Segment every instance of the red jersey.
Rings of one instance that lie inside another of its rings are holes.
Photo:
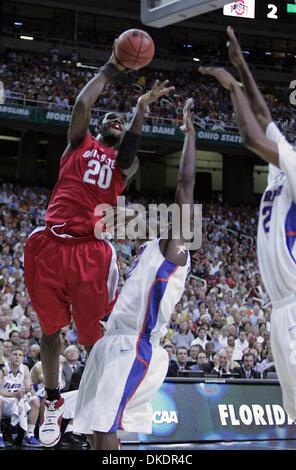
[[[59,177],[57,182],[53,190],[49,204],[45,216],[45,221],[48,227],[58,226],[62,227],[55,227],[55,232],[59,234],[68,234],[75,237],[88,235],[94,232],[94,228],[99,217],[94,215],[96,206],[104,203],[113,206],[116,204],[118,195],[123,191],[125,185],[122,173],[116,162],[117,150],[112,149],[102,144],[89,134],[77,147],[66,154],[61,159]]]

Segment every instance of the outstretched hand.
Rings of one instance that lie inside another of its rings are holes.
[[[169,80],[165,80],[164,82],[160,82],[159,80],[156,80],[153,85],[152,89],[143,95],[138,99],[138,103],[142,104],[145,106],[147,106],[158,100],[161,97],[169,95],[172,91],[176,91],[174,86],[166,87],[167,83],[168,85]]]
[[[227,30],[227,34],[229,38],[229,42],[228,40],[227,43],[229,58],[232,64],[236,67],[240,67],[244,61],[244,57],[239,43],[232,27],[228,25]]]
[[[199,70],[202,74],[206,75],[210,75],[214,77],[220,82],[222,86],[228,90],[232,90],[230,89],[235,85],[240,85],[237,81],[226,69],[218,67],[200,67]]]
[[[186,134],[187,133],[190,131],[195,131],[193,125],[190,111],[193,100],[194,99],[191,98],[187,99],[185,104],[183,108],[183,123],[181,127],[180,128],[182,132]]]

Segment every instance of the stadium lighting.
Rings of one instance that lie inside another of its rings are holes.
[[[30,36],[26,36],[22,35],[21,34],[20,39],[25,40],[34,40],[34,37]]]

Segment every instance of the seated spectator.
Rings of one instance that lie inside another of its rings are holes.
[[[218,337],[219,342],[224,348],[227,347],[228,343],[228,339],[229,329],[227,325],[225,325],[221,327],[219,334],[219,339]]]
[[[31,370],[31,369],[36,362],[40,361],[40,346],[37,344],[32,344],[29,346],[29,350],[27,356],[25,356],[24,363],[24,364],[28,366],[29,370]]]
[[[233,373],[238,374],[240,378],[255,379],[260,379],[262,375],[258,372],[254,370],[254,358],[253,354],[249,353],[245,353],[242,358],[242,365],[239,367],[232,370]]]
[[[71,378],[73,372],[77,370],[77,368],[82,364],[79,360],[80,353],[78,347],[75,345],[69,345],[65,350],[64,352],[65,360],[62,367],[62,379],[65,383],[65,385],[63,389],[64,392],[68,391]]]
[[[255,302],[253,306],[253,312],[251,316],[250,314],[250,320],[252,325],[256,325],[259,318],[262,318],[264,321],[264,313],[262,309],[261,309],[259,304]]]
[[[8,340],[3,341],[2,353],[2,357],[0,359],[0,363],[4,364],[5,366],[9,362],[10,354],[11,356],[11,351],[13,346],[12,342],[8,339]]]
[[[16,329],[12,329],[9,334],[9,338],[13,345],[13,346],[17,346],[19,344],[20,340],[20,332]]]
[[[8,363],[8,367],[5,371],[0,386],[0,423],[2,416],[11,418],[11,427],[18,425],[26,432],[21,445],[31,447],[41,447],[42,445],[38,439],[34,435],[36,423],[39,415],[40,403],[39,399],[34,393],[28,367],[23,364],[24,355],[23,351],[20,347],[16,346],[12,348],[10,358]]]
[[[251,347],[246,351],[252,354],[253,354],[254,358],[254,364],[253,369],[258,372],[259,372],[262,377],[263,368],[262,363],[262,362],[260,359],[260,357],[257,349],[253,347]]]
[[[174,345],[170,342],[166,342],[163,346],[164,349],[168,352],[169,358],[169,362],[176,359],[176,351]]]
[[[178,332],[179,331],[179,327],[178,314],[176,310],[174,310],[171,315],[171,317],[168,326],[168,330],[166,335],[166,339],[170,339],[174,333]]]
[[[213,329],[212,338],[211,340],[214,344],[214,352],[217,353],[221,348],[222,350],[223,346],[220,342],[219,340],[220,334],[220,328],[215,328]]]
[[[230,373],[229,364],[230,366],[230,361],[228,360],[228,356],[226,350],[224,349],[220,349],[214,356],[213,360],[214,364],[214,367],[210,370],[210,374],[212,375],[216,375],[219,377],[221,377],[226,374],[229,375]]]
[[[166,376],[169,377],[177,377],[179,371],[188,370],[191,368],[188,364],[188,350],[184,347],[179,347],[176,352],[176,360],[172,360],[169,364],[168,371]]]
[[[42,334],[42,330],[39,324],[36,324],[32,329],[32,336],[30,340],[30,344],[36,344],[39,346],[40,346]]]
[[[241,361],[244,352],[249,346],[249,344],[246,338],[246,333],[242,328],[239,332],[238,338],[235,341],[235,343],[233,353],[233,359],[237,361]]]
[[[200,326],[197,331],[197,337],[194,339],[192,339],[191,346],[198,345],[203,346],[201,347],[205,350],[206,345],[208,341],[205,327]]]
[[[198,353],[201,351],[203,351],[203,349],[201,345],[192,345],[189,351],[188,364],[196,364],[197,360]]]
[[[233,347],[232,347],[228,345],[228,346],[225,347],[226,353],[227,353],[227,357],[229,362],[229,369],[231,370],[237,367],[240,367],[240,363],[234,360],[233,359]]]
[[[212,341],[208,341],[205,346],[205,351],[207,358],[207,359],[213,366],[213,361],[215,353],[214,352],[214,343]]]
[[[183,346],[188,350],[190,350],[191,345],[194,339],[194,338],[193,334],[189,331],[188,327],[188,323],[187,320],[183,320],[182,322],[181,320],[179,327],[179,331],[175,333],[171,336],[171,340],[177,351],[179,347]]]
[[[209,373],[212,368],[212,363],[208,361],[208,359],[206,354],[204,351],[200,351],[197,355],[197,359],[196,364],[194,364],[190,366],[190,370],[197,371],[201,371],[205,373]]]

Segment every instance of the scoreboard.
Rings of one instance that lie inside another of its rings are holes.
[[[279,21],[282,24],[296,24],[296,0],[205,0],[141,0],[141,20],[143,24],[159,28],[198,16],[202,22],[202,15],[210,12],[216,10],[218,15],[230,16],[243,20],[255,20],[267,22]]]
[[[223,15],[252,20],[267,21],[278,21],[282,24],[296,24],[296,2],[293,0],[237,0],[223,7]]]

